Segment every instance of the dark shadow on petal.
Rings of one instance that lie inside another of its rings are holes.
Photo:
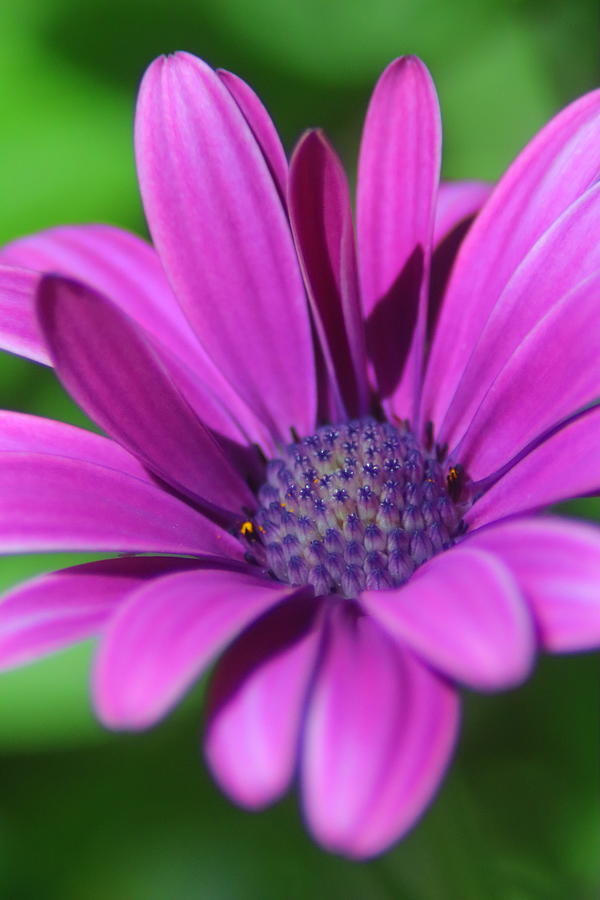
[[[377,377],[380,395],[386,399],[394,393],[400,381],[410,347],[418,311],[419,293],[424,271],[424,254],[422,246],[418,245],[407,261],[401,272],[386,294],[380,300],[366,322],[367,348],[369,357],[373,363]]]
[[[207,704],[207,721],[214,717],[242,687],[255,670],[272,658],[284,652],[303,638],[314,626],[320,607],[320,603],[305,593],[297,597],[285,600],[273,609],[267,612],[245,630],[224,654],[216,670],[209,689]]]
[[[430,277],[428,314],[427,325],[427,341],[429,345],[432,341],[446,286],[459,248],[475,217],[471,216],[460,223],[451,231],[445,237],[435,249],[432,257]]]

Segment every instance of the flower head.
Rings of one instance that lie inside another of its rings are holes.
[[[339,161],[322,133],[305,134],[288,164],[267,112],[247,84],[184,53],[153,62],[142,83],[136,119],[136,148],[142,196],[155,247],[109,226],[60,227],[15,241],[0,252],[0,333],[4,348],[52,366],[65,387],[108,437],[14,412],[0,414],[0,545],[4,552],[91,550],[123,555],[45,575],[11,591],[0,607],[0,665],[17,665],[91,635],[100,637],[92,687],[99,718],[112,728],[137,729],[155,724],[220,653],[208,700],[206,758],[217,780],[238,803],[256,809],[280,797],[298,772],[308,828],[325,847],[357,858],[379,853],[409,829],[431,798],[449,761],[458,727],[459,685],[491,691],[517,684],[529,674],[537,649],[571,652],[600,644],[600,535],[594,527],[535,514],[554,502],[599,490],[599,392],[600,190],[600,91],[585,96],[560,113],[524,150],[493,191],[482,183],[439,184],[440,128],[436,93],[424,64],[410,56],[391,63],[376,86],[364,126],[358,173],[356,243],[347,182]]]

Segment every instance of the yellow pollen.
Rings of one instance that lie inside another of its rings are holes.
[[[251,521],[247,520],[242,525],[240,530],[242,535],[246,535],[250,534],[250,535],[254,533],[254,526]]]

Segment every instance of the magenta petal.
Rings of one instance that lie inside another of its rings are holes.
[[[0,554],[61,551],[142,552],[193,554],[201,553],[241,558],[243,549],[237,539],[187,505],[149,482],[105,466],[70,458],[37,453],[1,452],[0,457]]]
[[[154,485],[154,481],[141,463],[130,453],[112,440],[65,423],[31,415],[9,411],[0,410],[0,451],[38,453],[77,459],[90,462],[128,474]]]
[[[111,226],[91,225],[60,226],[21,238],[0,249],[0,258],[3,262],[44,273],[59,274],[82,281],[107,296],[150,334],[188,362],[192,360],[195,339],[170,289],[156,252],[144,241],[129,232]]]
[[[190,403],[205,423],[218,432],[238,442],[246,432],[251,439],[265,443],[260,424],[210,360],[186,320],[173,294],[156,253],[147,243],[134,235],[115,227],[103,225],[58,226],[20,239],[0,249],[0,261],[45,273],[60,274],[84,283],[107,297],[141,327],[158,351]],[[18,313],[22,320],[29,323],[33,313],[38,277],[29,273],[30,289],[21,293]],[[35,333],[39,330],[37,321],[27,327]]]
[[[485,529],[469,538],[469,545],[495,553],[509,567],[531,607],[536,621],[540,640],[546,650],[556,652],[580,651],[597,648],[600,644],[600,529],[591,525],[553,518],[519,519]]]
[[[486,181],[450,181],[442,182],[439,187],[436,206],[433,239],[433,244],[435,248],[461,223],[477,214],[491,193],[494,186]]]
[[[253,507],[254,497],[240,475],[233,469],[213,437],[192,412],[161,368],[151,349],[130,320],[108,301],[84,286],[58,277],[46,276],[41,283],[38,304],[41,325],[58,374],[66,388],[95,421],[168,483],[193,497],[239,517],[243,504]]]
[[[434,249],[431,261],[427,323],[428,342],[431,343],[449,277],[460,247],[476,215],[492,190],[492,184],[476,181],[443,182],[439,188],[434,227],[433,243]]]
[[[518,157],[498,184],[467,237],[458,256],[446,294],[431,353],[424,389],[423,418],[439,423],[443,417],[473,348],[494,305],[518,265],[539,238],[570,204],[594,182],[600,168],[597,151],[600,134],[600,90],[581,98],[562,111],[536,136]]]
[[[473,529],[507,517],[537,510],[573,497],[600,492],[600,456],[598,449],[600,438],[600,404],[572,417],[562,426],[554,431],[519,460],[506,467],[507,471],[483,495],[466,514],[465,521]]]
[[[208,763],[221,787],[238,803],[249,808],[260,808],[276,800],[289,786],[296,764],[299,735],[307,688],[313,671],[321,633],[314,620],[319,607],[313,602],[289,600],[269,612],[243,634],[226,653],[218,665],[211,687],[205,748]]]
[[[489,196],[492,186],[482,182],[448,182],[440,185],[434,232],[434,250],[431,261],[427,323],[427,338],[430,346],[451,272],[460,248],[481,206]]]
[[[138,729],[150,726],[163,716],[198,677],[211,659],[249,623],[283,599],[297,594],[298,590],[255,575],[250,567],[241,567],[237,570],[206,566],[195,571],[164,576],[135,591],[121,607],[109,624],[100,645],[94,676],[94,694],[98,715],[107,726],[120,729]]]
[[[381,852],[413,825],[439,784],[454,744],[458,722],[458,699],[451,687],[383,632],[369,616],[357,616],[340,604],[332,613],[325,650],[308,706],[302,760],[302,786],[305,813],[314,836],[325,848],[361,859]]]
[[[19,585],[0,598],[0,670],[23,664],[97,634],[101,628],[129,592],[148,580],[166,572],[198,564],[195,560],[171,557],[135,557],[99,561],[71,567],[38,577]]]
[[[600,272],[573,289],[562,301],[555,305],[521,343],[493,383],[477,411],[465,436],[452,454],[459,459],[474,480],[480,480],[498,470],[543,431],[592,401],[600,394],[600,373],[597,366],[600,356],[600,320],[598,314],[598,299],[600,295]]]
[[[286,155],[277,131],[266,109],[259,98],[249,85],[235,74],[220,68],[216,73],[235,99],[251,129],[254,136],[262,151],[272,176],[279,190],[282,200],[286,198],[286,193],[288,169]]]
[[[438,432],[438,438],[452,447],[464,433],[492,381],[526,335],[553,306],[582,281],[600,270],[600,244],[594,239],[600,227],[600,183],[588,191],[566,211],[541,238],[519,266],[497,302],[472,353],[451,404]]]
[[[395,636],[406,642],[429,662],[453,678],[479,690],[494,690],[518,684],[526,678],[533,664],[534,636],[529,614],[519,592],[518,586],[508,569],[490,554],[459,546],[430,560],[401,588],[388,591],[368,591],[362,596],[363,603],[372,615]]]
[[[242,397],[282,439],[288,441],[291,427],[310,434],[314,426],[316,397],[313,355],[306,299],[286,214],[262,152],[235,100],[213,69],[187,53],[156,60],[145,75],[140,92],[136,122],[136,146],[139,176],[147,217],[158,250],[178,298],[209,356]]]
[[[429,265],[435,201],[439,175],[441,140],[438,100],[430,75],[421,61],[413,57],[403,57],[390,64],[377,83],[367,112],[360,152],[357,197],[357,223],[361,285],[365,312],[369,319],[367,331],[368,349],[373,362],[381,394],[386,398],[393,396],[393,408],[399,415],[412,417],[420,383],[428,285],[426,275]]]
[[[145,551],[183,553],[205,553],[241,557],[242,549],[237,539],[158,488],[153,478],[137,459],[112,440],[63,423],[10,411],[0,411],[0,552],[35,552],[51,550]]]
[[[39,276],[32,272],[10,266],[0,265],[0,349],[28,358],[41,363],[48,364],[49,360],[39,331],[39,327],[34,315],[30,299],[35,292],[39,281]]]
[[[293,155],[290,168],[289,206],[292,225],[318,334],[335,403],[329,411],[330,421],[363,415],[368,411],[369,393],[367,381],[365,340],[357,277],[351,206],[346,176],[339,159],[323,135],[313,130],[302,138]]]
[[[450,274],[460,247],[480,208],[487,199],[492,189],[492,185],[485,182],[475,181],[442,182],[439,188],[436,208],[433,241],[434,250],[431,261],[427,323],[427,338],[430,345],[434,333]]]

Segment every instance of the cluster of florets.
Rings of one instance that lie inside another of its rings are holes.
[[[406,424],[395,425],[362,419],[345,425],[324,427],[284,449],[280,456],[267,464],[267,480],[258,493],[260,508],[244,532],[254,545],[254,551],[276,578],[294,585],[311,584],[318,595],[336,593],[351,599],[365,589],[384,589],[399,586],[408,579],[415,569],[435,554],[451,546],[461,531],[463,513],[469,504],[467,483],[460,469],[444,465],[435,446],[425,451]]]

